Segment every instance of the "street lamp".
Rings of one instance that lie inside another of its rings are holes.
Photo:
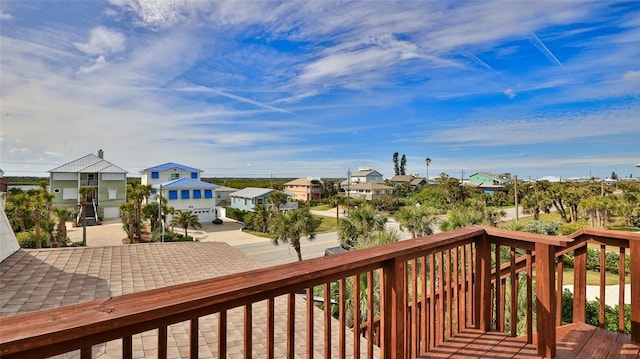
[[[431,164],[431,160],[428,156],[425,160],[427,172],[426,173],[426,177],[427,183],[428,185],[429,177],[429,171],[428,173],[429,167],[430,162]]]

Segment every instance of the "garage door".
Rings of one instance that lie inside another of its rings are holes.
[[[192,209],[192,213],[197,215],[200,223],[208,223],[212,221],[213,221],[212,209],[194,209],[193,211]]]
[[[104,218],[107,219],[114,218],[118,218],[120,217],[119,208],[117,207],[104,207]]]

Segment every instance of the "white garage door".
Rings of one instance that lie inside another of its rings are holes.
[[[198,216],[200,224],[201,223],[209,223],[214,220],[213,219],[213,211],[214,210],[205,208],[206,209],[195,209],[191,211]]]
[[[118,207],[104,207],[104,218],[106,219],[113,218],[117,218],[120,216],[119,209]]]

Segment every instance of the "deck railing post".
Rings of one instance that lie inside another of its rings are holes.
[[[554,358],[556,351],[556,299],[555,276],[555,247],[551,245],[543,243],[536,243],[535,246],[536,257],[535,261],[536,281],[536,298],[537,350],[538,354],[547,358]]]
[[[476,264],[474,280],[475,298],[474,307],[476,322],[476,328],[485,331],[489,331],[491,326],[491,310],[492,306],[491,297],[491,244],[486,234],[476,239]]]
[[[637,343],[640,343],[640,240],[630,240],[630,271],[631,293],[631,340]]]
[[[383,359],[400,359],[405,357],[405,328],[407,304],[406,297],[406,261],[397,259],[393,259],[385,262],[382,268],[383,272],[383,282],[382,287],[383,303],[381,319],[381,330],[383,336],[381,340]]]
[[[586,323],[586,273],[587,251],[587,246],[584,242],[584,246],[574,249],[574,267],[573,314],[573,323]]]

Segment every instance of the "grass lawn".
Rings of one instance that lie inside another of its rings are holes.
[[[600,272],[594,271],[587,271],[587,277],[586,275],[587,285],[599,285],[600,281]],[[564,268],[563,275],[563,284],[574,284],[574,268]],[[606,271],[605,280],[606,285],[614,285],[619,284],[619,275],[607,272]],[[625,283],[628,284],[630,283],[630,278],[628,274],[625,278]]]
[[[336,232],[338,228],[336,223],[336,219],[330,217],[313,215],[313,217],[318,218],[322,221],[320,225],[316,230],[316,234],[332,232]],[[263,233],[255,231],[247,230],[245,228],[244,232],[257,236],[265,238],[273,238],[269,233]]]

